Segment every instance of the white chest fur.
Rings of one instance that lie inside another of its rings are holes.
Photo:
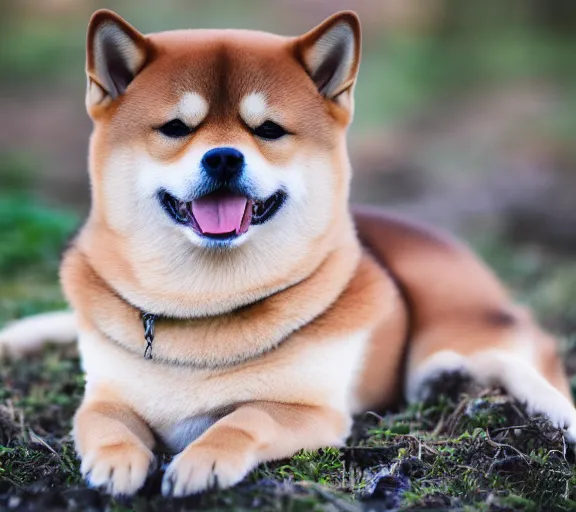
[[[348,414],[354,407],[353,390],[362,364],[369,333],[363,331],[326,339],[318,339],[296,334],[272,352],[243,364],[223,369],[214,370],[158,363],[129,352],[94,332],[81,333],[79,344],[87,381],[86,398],[102,385],[113,390],[118,399],[124,401],[142,417],[168,445],[175,449],[187,440],[192,439],[208,427],[227,409],[238,403],[250,401],[273,401],[328,406]]]

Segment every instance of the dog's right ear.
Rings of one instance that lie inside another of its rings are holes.
[[[98,105],[106,105],[124,93],[130,83],[147,62],[151,51],[151,45],[144,35],[139,32],[118,15],[111,11],[103,9],[95,12],[92,16],[88,26],[86,71],[88,80],[87,89],[86,104],[88,109]]]

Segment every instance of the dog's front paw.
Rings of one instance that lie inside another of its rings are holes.
[[[197,446],[191,445],[175,458],[167,469],[163,479],[162,492],[164,496],[181,497],[197,493],[213,488],[223,489],[234,485],[241,481],[256,464],[255,458],[250,452],[234,451],[228,451],[208,446]]]
[[[90,486],[103,488],[110,494],[117,496],[129,496],[137,492],[143,485],[148,475],[155,468],[155,458],[152,452],[142,445],[122,443],[116,445],[100,447],[85,454],[82,460],[81,471]]]

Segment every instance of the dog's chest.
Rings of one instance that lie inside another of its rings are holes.
[[[80,338],[80,347],[87,378],[87,395],[101,383],[111,386],[129,406],[139,413],[173,451],[178,449],[195,438],[236,404],[254,401],[273,401],[327,406],[347,412],[353,407],[353,388],[361,368],[369,333],[362,331],[326,339],[305,339],[296,337],[265,356],[241,365],[219,370],[211,370],[157,363],[128,352],[111,342],[101,339],[96,333],[83,333]]]

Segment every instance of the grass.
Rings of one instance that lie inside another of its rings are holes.
[[[56,277],[60,254],[68,238],[78,222],[76,216],[67,212],[49,210],[39,205],[22,192],[9,196],[0,196],[0,324],[10,319],[32,314],[39,311],[64,307]]]
[[[158,496],[162,470],[153,475],[141,493],[131,501],[113,500],[97,490],[87,488],[82,481],[69,432],[71,419],[83,393],[83,379],[76,354],[70,349],[51,349],[36,358],[5,365],[0,369],[0,503],[0,509],[125,511],[190,510],[316,510],[320,511],[456,509],[467,510],[571,510],[576,508],[576,474],[573,451],[566,446],[562,434],[543,418],[527,416],[522,407],[497,390],[472,389],[449,397],[442,395],[438,402],[412,406],[380,416],[371,412],[358,419],[347,447],[340,450],[329,448],[315,452],[300,452],[290,459],[260,466],[235,489],[169,502]],[[55,276],[60,248],[79,220],[72,214],[43,207],[22,194],[12,198],[0,198],[0,265],[2,321],[62,305]],[[565,334],[576,325],[576,314],[571,299],[576,291],[576,269],[560,257],[527,247],[514,247],[493,236],[474,240],[478,250],[514,288],[520,298],[535,307],[548,325]]]

